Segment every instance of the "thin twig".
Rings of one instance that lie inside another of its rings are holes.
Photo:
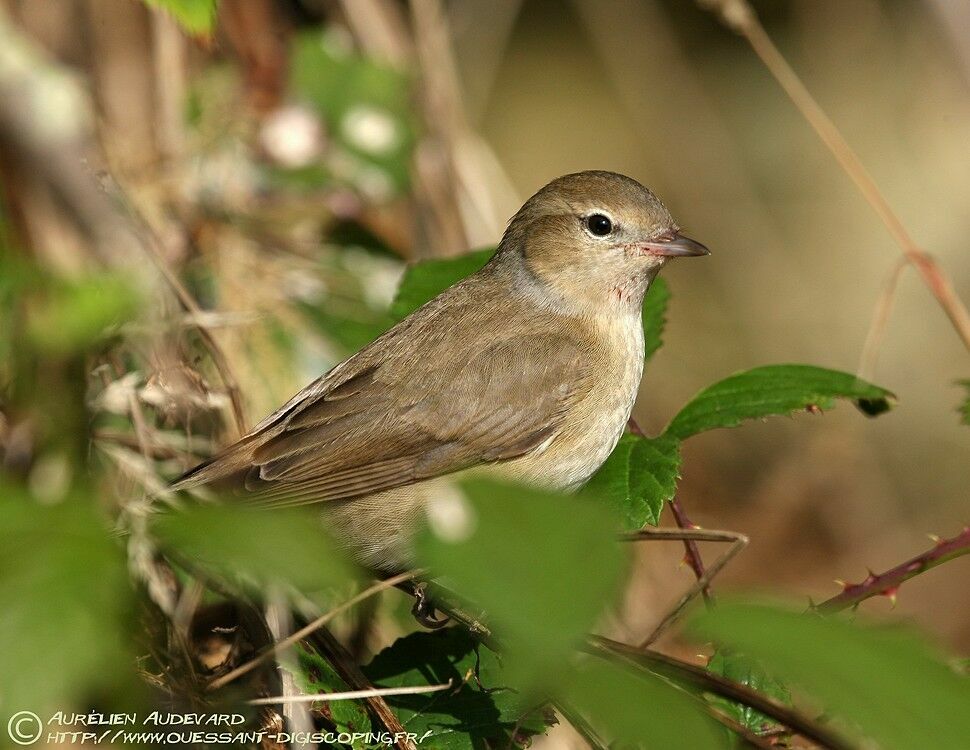
[[[249,672],[272,657],[277,653],[305,638],[343,612],[371,596],[396,585],[417,575],[418,571],[410,571],[379,582],[366,589],[357,595],[325,613],[310,623],[296,631],[286,638],[274,644],[258,656],[210,682],[207,689],[211,691],[220,688],[241,676]]]
[[[593,655],[620,661],[628,665],[644,669],[654,674],[663,675],[675,681],[753,708],[797,733],[830,750],[849,750],[853,746],[836,733],[795,709],[760,693],[743,684],[737,683],[701,667],[649,649],[642,649],[599,636],[591,636],[587,642],[586,650]]]
[[[701,5],[717,12],[728,26],[745,38],[748,43],[839,163],[887,228],[907,259],[919,272],[924,282],[945,312],[966,348],[970,350],[970,313],[955,292],[949,279],[936,262],[917,245],[859,158],[834,123],[814,98],[767,33],[747,0],[699,0]]]
[[[863,347],[857,372],[858,377],[865,379],[871,379],[875,372],[876,361],[885,333],[901,275],[908,264],[906,257],[899,257],[895,263],[889,275],[885,281],[876,305]]]
[[[372,697],[431,693],[446,690],[452,687],[452,680],[444,684],[410,686],[391,688],[374,688],[370,689],[308,695],[267,697],[249,700],[247,705],[270,705],[288,703],[308,703],[358,699]]]
[[[881,574],[870,573],[863,581],[857,584],[843,584],[843,592],[813,607],[816,611],[827,614],[834,613],[857,605],[866,599],[879,595],[884,595],[894,599],[899,586],[906,581],[948,561],[970,553],[970,526],[954,537],[944,540],[937,539],[933,548],[894,567]]]
[[[690,602],[704,590],[710,582],[749,542],[746,536],[738,532],[721,530],[645,528],[624,537],[627,541],[664,540],[727,542],[731,544],[727,551],[722,555],[708,568],[704,570],[693,586],[685,593],[677,603],[662,619],[647,638],[640,644],[640,648],[645,648],[655,641],[663,631],[683,613]]]
[[[702,557],[694,539],[684,538],[685,557],[698,580],[703,577],[705,569]],[[696,528],[689,520],[684,509],[675,495],[669,502],[670,507],[678,526],[682,529],[688,530]],[[634,418],[630,417],[628,421],[628,429],[637,436],[646,438],[647,436]],[[714,600],[709,586],[705,586],[702,591],[705,601],[709,604]]]

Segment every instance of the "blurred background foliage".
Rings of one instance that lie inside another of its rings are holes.
[[[445,279],[458,279],[484,262],[488,252],[440,261],[497,242],[506,221],[527,195],[558,174],[590,168],[624,171],[658,191],[689,232],[714,250],[708,261],[670,268],[665,346],[651,360],[634,415],[655,435],[696,392],[736,371],[772,362],[806,362],[854,372],[872,313],[897,251],[872,213],[745,44],[696,4],[670,0],[507,0],[398,3],[388,0],[134,0],[2,0],[0,20],[0,434],[4,476],[0,538],[0,644],[0,682],[30,709],[159,700],[164,665],[179,648],[154,631],[144,606],[182,612],[205,603],[212,621],[179,630],[215,671],[265,645],[194,638],[223,621],[218,596],[196,591],[186,570],[173,571],[183,588],[158,575],[142,524],[144,500],[411,310]],[[679,494],[697,524],[747,533],[752,545],[718,578],[718,589],[783,591],[788,597],[823,599],[839,591],[830,581],[885,568],[926,547],[926,532],[952,535],[966,520],[966,471],[970,435],[955,409],[965,398],[966,354],[923,286],[904,273],[873,378],[900,397],[896,410],[873,422],[845,410],[704,433],[684,444]],[[950,272],[958,292],[970,297],[967,137],[970,130],[970,21],[964,4],[950,0],[756,2],[765,26],[861,155],[908,227]],[[493,701],[466,673],[474,663],[493,676],[503,665],[454,632],[413,634],[405,597],[392,593],[336,619],[333,629],[369,678],[385,686],[465,680],[448,705],[404,695],[390,704],[412,726],[455,725],[462,741],[520,743],[543,729],[547,717],[506,697]],[[917,748],[921,731],[961,737],[951,686],[923,645],[905,639],[872,646],[872,665],[942,685],[912,710],[923,719],[881,736],[879,722],[896,703],[853,704],[863,690],[835,693],[787,657],[808,643],[835,644],[830,669],[859,663],[857,634],[740,606],[697,630],[795,677],[814,699],[842,703],[867,735]],[[171,552],[203,558],[261,586],[296,583],[310,611],[345,601],[357,580],[321,539],[295,546],[306,520],[224,517],[208,508],[158,535]],[[636,681],[611,665],[577,665],[571,694],[580,711],[600,716],[611,737],[642,739],[650,727],[629,719],[646,703],[663,703],[670,719],[656,742],[706,742],[713,729],[660,679]],[[869,617],[911,621],[951,652],[970,650],[970,559],[907,583],[892,611],[884,598],[863,605]],[[620,641],[640,640],[693,581],[676,544],[638,544],[621,601],[601,625]],[[118,519],[134,531],[127,565],[154,573],[150,606],[124,573],[126,545],[103,530]],[[601,607],[562,614],[556,651],[580,637]],[[346,689],[355,679],[320,666],[295,671],[323,689]],[[541,608],[566,598],[526,578],[515,591]],[[313,715],[329,727],[359,724],[363,703]],[[789,689],[760,674],[741,680],[787,701]],[[698,645],[672,633],[660,645],[691,659]],[[522,541],[523,552],[558,561],[556,544]],[[753,669],[720,654],[717,670],[730,677]],[[604,552],[602,594],[620,585]],[[434,666],[413,661],[422,651],[454,655]],[[461,550],[430,550],[460,572]],[[756,728],[763,717],[739,710],[737,722]],[[525,652],[555,660],[532,642],[525,627]],[[576,743],[567,727],[543,742]],[[467,588],[491,604],[487,580]],[[433,257],[420,275],[404,264]]]

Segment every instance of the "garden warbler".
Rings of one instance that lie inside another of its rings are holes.
[[[410,566],[410,540],[431,500],[444,491],[458,472],[483,472],[559,490],[577,489],[601,466],[616,445],[630,416],[642,375],[644,347],[640,308],[648,287],[668,258],[708,254],[706,247],[682,235],[667,209],[653,193],[631,178],[602,170],[560,176],[533,195],[511,220],[493,258],[481,270],[450,287],[374,341],[305,388],[236,443],[177,481],[176,490],[203,483],[233,489],[257,504],[278,507],[318,503],[333,535],[361,563],[381,573],[397,572]]]

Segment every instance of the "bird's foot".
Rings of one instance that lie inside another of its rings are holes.
[[[434,630],[442,628],[449,622],[450,618],[446,616],[440,618],[436,617],[436,609],[426,590],[426,585],[423,583],[414,584],[413,593],[415,600],[411,611],[413,616],[420,625],[429,629]]]

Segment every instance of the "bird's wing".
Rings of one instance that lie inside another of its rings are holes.
[[[411,346],[398,345],[393,338],[382,347],[366,350],[299,394],[248,437],[176,486],[186,486],[215,477],[228,479],[253,502],[275,506],[302,504],[358,497],[409,484],[484,463],[502,461],[528,453],[556,436],[564,415],[581,395],[590,370],[587,347],[573,335],[554,331],[484,335],[479,326],[463,323],[468,337],[456,348],[453,335],[444,340],[429,325],[400,338]]]

